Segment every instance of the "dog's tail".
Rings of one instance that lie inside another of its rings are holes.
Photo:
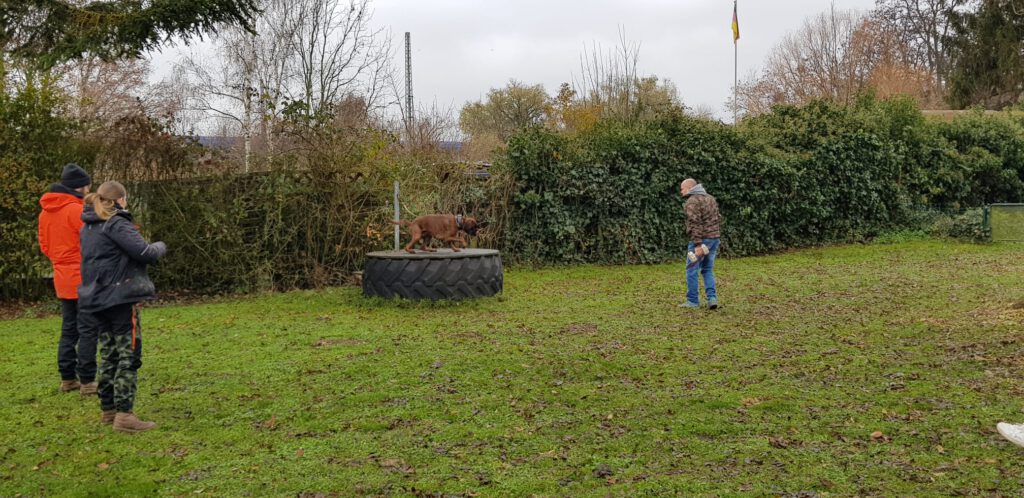
[[[410,225],[410,222],[406,221],[391,221],[392,225],[408,226]]]

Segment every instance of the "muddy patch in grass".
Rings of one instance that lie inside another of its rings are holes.
[[[592,323],[573,323],[563,327],[561,330],[562,333],[575,334],[592,334],[597,332],[597,325]]]
[[[313,344],[313,348],[320,348],[340,346],[352,346],[361,345],[366,342],[362,340],[349,338],[321,338]]]

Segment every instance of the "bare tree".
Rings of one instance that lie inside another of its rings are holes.
[[[382,101],[391,67],[391,41],[386,31],[369,26],[372,15],[370,0],[349,0],[346,5],[337,0],[293,0],[289,8],[299,20],[291,37],[290,48],[295,84],[291,88],[293,102],[303,102],[303,112],[309,117],[328,110],[331,105],[351,96],[358,96],[366,101],[371,112],[379,110],[391,102]]]
[[[277,154],[280,123],[287,115],[335,120],[335,106],[345,106],[344,113],[348,115],[357,101],[370,114],[376,114],[393,101],[388,99],[387,82],[391,73],[391,40],[383,30],[370,28],[370,0],[352,0],[347,3],[337,0],[264,0],[262,14],[256,21],[256,34],[238,29],[229,31],[218,37],[215,57],[190,56],[179,62],[179,71],[190,83],[190,107],[215,119],[231,123],[242,136],[246,172],[251,168],[254,137],[261,137],[270,161]]]
[[[911,58],[910,63],[917,69],[923,69],[931,76],[940,92],[944,93],[949,71],[949,57],[946,41],[953,34],[952,13],[969,3],[969,0],[877,0],[874,16],[881,21],[885,29],[893,33],[908,49]]]
[[[853,11],[838,11],[833,7],[828,11],[808,19],[799,30],[786,35],[770,52],[760,74],[753,74],[742,80],[737,91],[740,110],[747,114],[758,114],[770,111],[772,106],[780,104],[799,104],[815,99],[823,99],[847,105],[870,88],[884,97],[899,94],[911,95],[926,105],[934,103],[939,94],[929,80],[910,61],[911,57],[905,44],[879,19]]]
[[[232,31],[220,36],[215,58],[205,57],[199,54],[193,54],[179,61],[177,69],[189,83],[188,108],[208,115],[219,121],[225,121],[236,126],[242,136],[244,151],[244,169],[247,173],[251,169],[252,141],[258,120],[256,108],[259,96],[255,78],[256,66],[255,44],[252,36],[239,31]]]
[[[297,12],[292,10],[292,0],[268,0],[264,5],[263,13],[257,20],[257,35],[252,38],[254,65],[253,77],[256,89],[259,113],[259,126],[267,148],[268,161],[272,162],[277,152],[277,136],[279,124],[288,101],[288,87],[292,74],[292,41],[303,21]]]
[[[624,30],[620,29],[618,45],[613,49],[605,51],[598,43],[589,48],[585,46],[580,58],[580,77],[574,78],[572,90],[584,106],[599,109],[602,115],[631,120],[644,119],[660,113],[672,107],[680,106],[679,100],[675,87],[668,80],[660,80],[655,76],[640,76],[639,65],[640,43],[629,40]]]
[[[60,85],[69,97],[69,112],[79,121],[90,126],[103,126],[126,116],[147,114],[149,96],[147,81],[149,70],[149,62],[143,59],[133,59],[116,62],[105,62],[96,57],[88,57],[66,63],[54,68],[53,72],[58,78]]]

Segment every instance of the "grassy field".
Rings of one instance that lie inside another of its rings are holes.
[[[149,308],[143,314],[144,359],[136,412],[161,424],[157,430],[139,435],[118,434],[99,424],[98,402],[56,393],[55,356],[58,318],[0,321],[3,360],[0,364],[0,495],[410,496],[632,496],[678,494],[755,495],[1021,495],[1024,491],[1024,450],[1003,441],[993,429],[998,420],[1024,421],[1024,247],[1010,245],[980,246],[920,241],[803,251],[770,257],[719,261],[718,275],[723,308],[716,312],[677,310],[683,289],[682,265],[577,268],[508,271],[504,297],[459,304],[423,305],[363,300],[355,288],[283,294],[198,305]]]

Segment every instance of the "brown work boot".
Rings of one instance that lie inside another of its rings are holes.
[[[80,389],[81,385],[78,380],[62,380],[61,384],[59,389],[61,393],[69,392]]]
[[[107,425],[111,425],[115,422],[116,410],[103,410],[101,416],[101,424]]]
[[[80,384],[80,396],[85,397],[95,395],[97,395],[97,390],[98,386],[97,382],[89,382],[91,383]]]
[[[153,422],[148,422],[140,421],[134,413],[130,412],[117,412],[114,419],[113,425],[113,429],[121,432],[134,433],[143,432],[155,428],[156,424]]]

